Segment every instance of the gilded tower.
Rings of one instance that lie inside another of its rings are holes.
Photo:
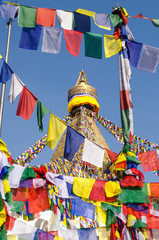
[[[98,112],[100,107],[99,106],[97,99],[97,94],[96,89],[89,85],[86,75],[83,70],[82,70],[77,81],[75,86],[71,88],[68,92],[68,112],[69,112],[71,116],[71,120],[70,125],[73,129],[82,134],[86,137],[93,141],[100,146],[106,149],[109,149],[103,137],[96,124],[95,117],[95,116]],[[56,149],[52,159],[51,160],[52,162],[59,158],[64,156],[64,152],[65,144],[66,133],[65,133]],[[104,162],[108,162],[109,158],[107,153],[105,150],[105,153]]]

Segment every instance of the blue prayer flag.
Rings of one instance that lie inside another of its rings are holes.
[[[97,240],[98,239],[96,231],[96,229],[91,228],[89,229],[79,229],[77,230],[78,234],[79,240]]]
[[[12,74],[13,72],[5,61],[4,62],[2,66],[0,78],[0,82],[5,83],[12,77]]]
[[[70,161],[72,161],[73,158],[75,154],[78,150],[83,141],[84,141],[85,137],[79,133],[77,132],[72,128],[68,126],[67,129],[66,140],[65,144],[64,157],[65,158]]]
[[[129,59],[131,64],[135,67],[137,67],[140,56],[141,51],[142,47],[142,43],[135,42],[131,41],[126,41],[126,45],[128,50]]]
[[[74,15],[75,25],[74,30],[82,32],[90,32],[91,28],[90,20],[90,16],[89,16],[75,12],[74,11]]]
[[[5,19],[12,18],[14,18],[16,13],[17,7],[17,6],[6,4],[0,4],[0,16]]]
[[[41,31],[42,27],[38,25],[34,28],[29,28],[23,27],[22,30],[21,37],[19,45],[20,48],[28,49],[33,50],[37,50],[38,48],[39,43],[41,34]]]

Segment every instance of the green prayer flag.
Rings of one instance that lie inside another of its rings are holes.
[[[139,219],[138,218],[133,226],[133,228],[138,228],[145,227],[143,228],[147,227],[147,224],[143,222]]]
[[[0,210],[1,212],[4,207],[3,200],[0,192]]]
[[[84,34],[85,48],[85,56],[96,58],[102,59],[102,42],[103,36],[102,34],[98,34],[90,33],[85,32]]]
[[[36,175],[38,174],[35,173],[33,168],[31,167],[26,167],[24,171],[23,172],[21,179],[21,181],[29,178],[36,178]]]
[[[152,24],[156,27],[159,27],[159,19],[153,18],[151,18],[151,20]]]
[[[106,209],[107,209],[111,210],[114,214],[120,214],[121,212],[121,206],[116,206],[109,204],[108,204],[104,202],[101,203],[101,208],[105,210]]]
[[[5,224],[3,224],[0,229],[0,239],[3,240],[7,240],[7,236]]]
[[[144,183],[144,185],[142,189],[126,189],[122,188],[122,190],[120,194],[119,195],[119,201],[122,203],[149,203],[149,199],[148,188],[146,183]]]
[[[137,164],[141,164],[141,163],[136,157],[132,156],[126,156],[126,159],[129,161],[131,161]]]
[[[10,201],[12,202],[8,202],[9,206],[11,207],[11,211],[19,213],[22,213],[24,209],[24,202],[20,201]]]
[[[20,9],[18,21],[18,26],[23,27],[32,28],[36,27],[36,20],[37,8],[29,7],[20,5]]]
[[[40,133],[41,132],[43,131],[43,126],[42,119],[46,114],[50,112],[50,110],[46,107],[38,100],[37,101],[37,119]]]
[[[107,214],[107,218],[106,227],[110,226],[111,225],[116,223],[117,221],[115,214],[110,210],[108,208]]]
[[[114,28],[121,22],[123,22],[122,18],[117,14],[110,14],[109,16],[112,24]]]

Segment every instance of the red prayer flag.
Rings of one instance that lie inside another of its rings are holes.
[[[37,23],[42,26],[46,26],[48,27],[55,26],[56,12],[56,10],[54,9],[41,8],[37,8],[37,10],[36,23]]]
[[[5,224],[6,230],[11,231],[13,228],[14,227],[14,223],[16,219],[8,215],[6,215],[6,219]]]
[[[109,157],[114,164],[116,162],[119,155],[116,153],[107,149],[106,150],[107,152]]]
[[[128,22],[128,19],[127,18],[124,14],[121,8],[120,9],[121,14],[123,21],[123,22],[125,26]]]
[[[152,20],[150,18],[144,17],[143,16],[141,12],[140,14],[139,14],[135,16],[132,17],[135,18],[140,18]]]
[[[35,189],[32,187],[33,188],[29,189],[28,194],[29,213],[35,213],[43,211],[47,209],[49,209],[49,201],[48,196],[47,189],[46,187],[42,187]]]
[[[149,184],[150,188],[150,195],[153,197],[159,197],[159,190],[158,192],[159,187],[159,183],[151,183]]]
[[[152,151],[151,151],[140,153],[138,154],[138,158],[141,162],[142,163],[143,171],[149,171],[158,170],[159,168],[159,161],[158,156],[156,152],[156,150]]]
[[[24,86],[22,91],[20,97],[17,109],[16,115],[17,115],[27,120],[29,120],[33,112],[35,105],[37,101],[37,98]]]
[[[111,198],[106,197],[105,188],[105,183],[107,182],[100,180],[96,180],[94,184],[90,193],[89,199],[90,199],[94,201],[110,202],[111,202],[115,201],[115,197],[109,197]]]
[[[68,30],[64,29],[64,33],[66,44],[67,50],[73,55],[77,57],[78,57],[80,49],[82,37],[82,32],[72,30]]]
[[[120,182],[122,188],[125,187],[143,187],[143,182],[139,180],[138,180],[133,176],[125,176]]]

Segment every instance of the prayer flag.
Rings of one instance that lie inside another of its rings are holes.
[[[38,100],[37,101],[37,117],[39,129],[40,132],[44,131],[43,130],[43,126],[42,119],[46,114],[50,112],[50,110],[46,107]]]
[[[42,47],[41,51],[44,52],[58,54],[60,51],[61,45],[62,33],[62,29],[57,28],[53,27],[43,27],[43,38]]]
[[[135,67],[141,70],[147,71],[153,73],[155,72],[159,61],[159,48],[157,48],[147,45],[144,44],[131,41],[127,41],[126,43],[127,45],[128,53],[131,64]]]
[[[54,150],[58,143],[63,133],[67,127],[67,124],[65,123],[60,119],[56,116],[54,114],[50,113],[50,117],[49,122],[47,138],[47,146],[48,146],[52,149]]]
[[[0,82],[5,83],[12,77],[12,74],[13,72],[6,62],[4,61],[3,65],[2,65],[0,77]]]
[[[97,233],[96,234],[96,229],[91,228],[89,229],[79,229],[77,230],[79,238],[79,240],[98,240]]]
[[[73,158],[75,154],[79,149],[80,146],[84,140],[85,137],[79,133],[74,130],[74,129],[69,126],[67,128],[66,140],[65,143],[64,158],[65,158],[70,161],[72,161]]]
[[[17,115],[27,120],[29,120],[33,112],[35,105],[37,101],[37,98],[24,86],[22,91],[20,97],[17,109],[16,115]]]
[[[148,171],[159,170],[159,159],[157,154],[158,150],[153,150],[155,151],[151,151],[140,153],[138,155],[138,159],[141,161],[144,173],[146,171]]]
[[[120,14],[110,14],[109,16],[112,24],[114,28],[120,23],[124,21],[123,20],[119,15]]]
[[[85,56],[97,58],[102,59],[102,43],[103,35],[100,34],[88,33],[85,32],[84,34],[85,46]]]
[[[119,195],[119,201],[122,203],[149,203],[149,200],[148,187],[146,183],[144,183],[144,185],[142,189],[138,189],[134,188],[136,189],[130,188],[132,189],[126,189],[122,188],[122,190],[120,194]]]
[[[18,7],[13,5],[7,4],[0,4],[0,16],[4,18],[4,19],[13,18],[14,18],[16,13],[17,8]]]
[[[141,13],[137,15],[132,17],[133,18],[138,18],[149,19],[151,18],[143,17],[143,14]]]
[[[41,8],[37,8],[36,23],[37,23],[42,26],[46,26],[48,27],[55,26],[56,12],[56,10],[55,9]]]
[[[36,20],[37,8],[24,6],[23,5],[20,5],[19,9],[20,8],[19,12],[18,25],[21,27],[32,28],[36,27]]]
[[[120,39],[115,39],[115,37],[111,35],[105,35],[104,33],[104,43],[105,57],[107,58],[112,56],[116,54],[122,50],[122,43]]]
[[[95,13],[95,12],[83,9],[80,9],[80,8],[76,10],[76,12],[82,14],[92,17],[94,17]]]
[[[111,30],[111,27],[110,18],[108,14],[99,14],[95,13],[94,20],[95,24],[99,27],[107,30]]]
[[[9,102],[12,103],[13,103],[16,97],[20,94],[23,89],[24,84],[18,77],[14,72],[12,75],[11,86],[10,84],[10,89],[8,97]]]
[[[120,85],[120,102],[121,118],[123,133],[124,142],[125,144],[129,143],[131,144],[133,132],[133,123],[132,106],[133,108],[131,101],[131,89],[130,85],[131,71],[129,62],[126,49],[125,49],[121,51],[119,57],[119,67]]]
[[[95,219],[95,206],[91,203],[84,201],[79,197],[74,197],[72,200],[72,205],[71,214],[74,215],[81,216],[91,219]]]
[[[72,30],[68,30],[64,29],[64,35],[66,43],[67,50],[73,55],[77,57],[78,57],[80,49],[82,37],[82,32]]]
[[[24,28],[23,26],[22,30],[21,37],[19,45],[20,48],[28,49],[33,50],[37,50],[38,48],[39,43],[41,34],[41,30],[42,28],[41,26],[37,26],[33,28]]]
[[[77,196],[84,198],[87,198],[88,199],[90,195],[92,188],[95,183],[96,180],[94,179],[82,178],[74,177],[73,186],[73,193]]]
[[[8,164],[8,160],[6,154],[4,152],[0,151],[0,179],[2,179],[5,174],[8,173],[7,167],[10,167],[9,162]]]
[[[150,19],[152,23],[155,27],[159,27],[159,19],[153,18]]]
[[[56,10],[57,16],[59,23],[63,29],[65,29],[72,30],[74,25],[74,16],[72,12],[65,11],[61,10]]]
[[[84,32],[90,32],[91,29],[90,18],[89,16],[85,15],[75,12],[74,13],[75,25],[74,30]]]
[[[105,188],[106,196],[111,198],[112,197],[113,197],[120,194],[121,192],[120,184],[119,181],[107,181],[105,184]]]
[[[12,171],[9,172],[9,175],[8,180],[10,188],[18,188],[19,186],[22,175],[25,169],[26,168],[16,164],[13,164],[14,168],[13,167]]]
[[[89,163],[101,168],[102,168],[103,164],[103,161],[105,149],[99,146],[95,143],[86,138],[85,139],[84,144],[83,155],[82,160]]]

